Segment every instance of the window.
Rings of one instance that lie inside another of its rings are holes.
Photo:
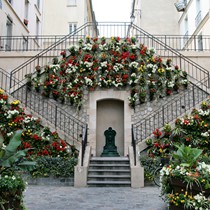
[[[197,28],[200,23],[202,18],[201,13],[201,11],[200,6],[201,8],[200,4],[200,0],[196,0],[196,13],[197,11],[196,15],[197,13],[195,20],[195,25]]]
[[[77,24],[75,23],[69,23],[69,33],[70,33],[74,32],[77,28]]]
[[[36,19],[36,38],[37,40],[39,35],[40,21],[38,17],[37,16]]]
[[[198,51],[203,51],[203,41],[202,34],[198,35]]]
[[[185,45],[188,40],[188,34],[189,36],[188,29],[188,17],[186,16],[184,20],[184,30],[185,34],[184,35],[183,44]]]
[[[12,36],[11,38],[12,34],[12,31],[13,23],[12,19],[8,16],[7,17],[6,27],[7,33],[7,37],[5,49],[9,51],[11,50],[12,40]]]
[[[77,4],[77,0],[67,0],[67,6],[76,6]]]
[[[37,8],[41,9],[40,8],[40,0],[37,0]]]
[[[28,16],[29,6],[29,1],[27,0],[25,0],[25,12],[24,16],[25,14],[25,19],[28,20]]]

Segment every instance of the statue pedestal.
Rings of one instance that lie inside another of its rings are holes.
[[[115,141],[116,131],[114,130],[110,127],[109,126],[108,130],[105,131],[104,134],[106,138],[106,143],[103,149],[103,151],[101,155],[101,157],[116,157],[120,156],[118,152],[117,151],[117,146],[115,145]]]

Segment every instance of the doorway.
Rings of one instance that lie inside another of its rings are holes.
[[[105,144],[105,138],[104,131],[108,129],[109,127],[113,127],[111,128],[116,131],[115,142],[116,147],[117,145],[117,150],[121,157],[122,156],[124,155],[124,101],[113,99],[103,99],[105,100],[101,100],[97,101],[97,110],[96,115],[97,113],[96,122],[96,156],[100,156],[103,151],[103,148]]]

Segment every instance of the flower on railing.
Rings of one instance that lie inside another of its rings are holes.
[[[23,20],[25,21],[23,21],[26,26],[28,26],[28,22],[30,22],[26,19]]]
[[[21,139],[21,144],[19,147],[20,150],[25,149],[33,148],[33,150],[29,150],[27,154],[28,156],[32,156],[35,158],[38,156],[44,156],[48,155],[56,157],[57,156],[66,157],[70,156],[68,149],[69,149],[65,141],[60,138],[55,132],[51,132],[48,127],[43,127],[40,122],[40,119],[36,118],[31,115],[27,115],[24,111],[24,109],[20,107],[20,100],[15,100],[10,103],[8,103],[6,95],[3,90],[0,89],[0,101],[3,100],[5,101],[4,106],[0,106],[0,131],[5,138],[4,144],[8,144],[8,141],[15,131],[20,129],[22,130]],[[52,144],[53,141],[56,145],[56,149]]]
[[[112,37],[108,42],[104,36],[100,40],[96,37],[92,38],[88,36],[83,40],[79,40],[78,46],[73,46],[68,49],[68,54],[66,50],[61,52],[62,59],[54,58],[53,60],[53,64],[45,66],[40,80],[41,67],[38,65],[36,68],[37,75],[33,75],[32,82],[35,88],[39,90],[41,88],[50,91],[49,95],[53,97],[51,92],[56,90],[65,101],[71,101],[71,104],[78,106],[79,103],[81,107],[83,96],[84,89],[94,90],[98,87],[107,88],[121,88],[129,86],[134,90],[135,88],[135,95],[132,90],[129,99],[130,104],[133,108],[138,102],[142,103],[147,101],[148,99],[153,100],[156,98],[163,97],[166,95],[171,95],[174,91],[178,91],[182,86],[186,87],[188,83],[186,71],[185,73],[177,66],[173,67],[171,58],[165,61],[159,56],[155,55],[155,49],[149,49],[142,44],[138,46],[134,37],[124,39],[124,40],[119,37]],[[52,78],[54,76],[56,80]],[[80,92],[78,97],[78,92]]]

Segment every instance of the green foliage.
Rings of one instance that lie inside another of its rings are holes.
[[[16,210],[21,210],[25,209],[23,203],[23,198],[22,193],[25,189],[26,188],[26,184],[22,177],[16,174],[9,173],[11,174],[5,175],[5,174],[0,176],[0,209],[3,210],[13,209]]]
[[[183,145],[179,146],[178,147],[177,145],[178,149],[173,155],[174,161],[173,161],[175,165],[179,165],[188,167],[192,167],[195,166],[199,157],[202,153],[202,150],[197,148],[193,148]]]
[[[76,166],[78,160],[72,157],[65,158],[59,157],[50,157],[44,156],[46,157],[41,157],[37,159],[37,166],[36,170],[32,171],[31,174],[34,177],[46,177],[50,176],[57,177],[72,177],[74,173],[74,166]]]
[[[140,161],[141,163],[144,168],[144,175],[145,181],[151,181],[153,180],[153,176],[155,169],[159,167],[161,162],[160,163],[160,158],[154,158],[148,157],[144,155],[140,156]]]
[[[3,149],[4,148],[0,148],[0,174],[1,174],[7,170],[15,170],[15,167],[24,168],[24,169],[35,166],[35,162],[25,161],[24,162],[22,158],[27,155],[26,154],[28,151],[28,149],[22,150],[18,150],[18,146],[19,147],[21,143],[21,138],[22,132],[23,131],[19,130],[15,132],[14,136],[10,139],[9,144]],[[2,136],[0,139],[1,144],[4,140]]]

